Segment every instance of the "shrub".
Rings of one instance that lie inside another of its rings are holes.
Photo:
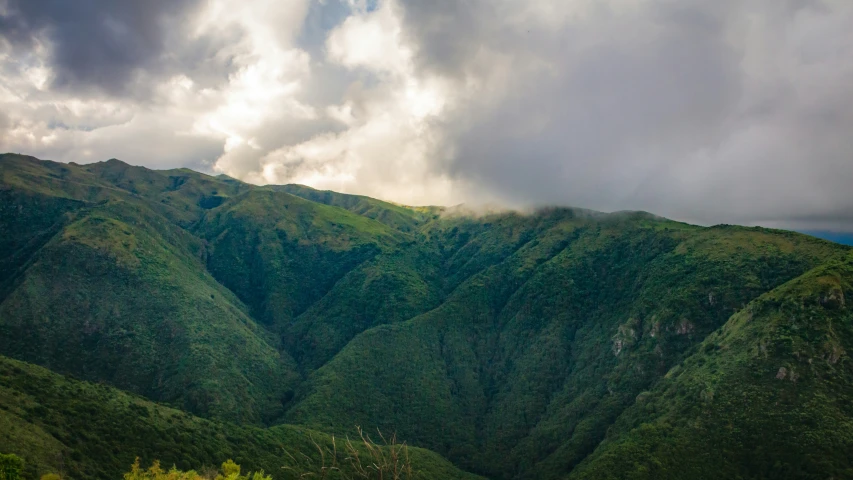
[[[19,457],[13,454],[0,454],[0,480],[17,480],[21,479],[24,466],[23,460]]]

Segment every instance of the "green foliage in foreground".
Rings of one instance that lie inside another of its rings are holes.
[[[324,466],[322,452],[336,451],[335,440],[329,435],[295,426],[283,425],[265,429],[212,421],[195,417],[181,411],[162,406],[106,386],[75,380],[52,373],[40,367],[0,357],[0,452],[11,452],[26,460],[26,478],[34,479],[47,472],[60,472],[65,479],[119,479],[137,455],[146,464],[160,459],[161,465],[201,472],[230,458],[250,471],[266,471],[275,479],[293,478],[292,468],[299,467],[301,472],[319,470]],[[407,448],[414,470],[423,478],[478,478],[460,471],[437,454],[418,448]]]
[[[18,480],[23,477],[24,461],[19,457],[13,454],[0,454],[0,480]]]
[[[337,450],[337,443],[333,440],[331,449],[317,444],[319,459],[299,453],[289,458],[289,464],[283,467],[286,478],[296,479],[305,477],[333,480],[408,480],[434,478],[430,475],[439,474],[446,475],[450,472],[432,472],[427,474],[414,470],[407,446],[393,443],[382,445],[376,444],[359,431],[361,441],[355,442],[348,440],[341,443],[342,450]],[[159,461],[155,460],[148,469],[141,468],[138,457],[129,472],[124,474],[124,480],[273,480],[262,471],[242,475],[240,466],[230,459],[223,463],[219,472],[214,472],[210,469],[200,473],[193,470],[182,471],[173,466],[170,470],[163,470]]]
[[[155,460],[149,468],[145,469],[140,466],[138,457],[131,467],[131,471],[123,475],[124,480],[272,480],[270,476],[265,475],[263,471],[241,475],[241,467],[230,459],[223,463],[221,467],[221,471],[214,476],[209,474],[205,476],[201,475],[194,470],[186,471],[179,470],[174,466],[168,470],[164,470],[161,466],[159,461]]]

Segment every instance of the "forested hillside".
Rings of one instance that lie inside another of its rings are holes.
[[[463,470],[494,478],[842,478],[851,475],[853,380],[853,321],[845,299],[853,298],[853,260],[849,247],[788,231],[732,226],[698,227],[639,212],[602,213],[570,208],[479,214],[437,207],[409,207],[296,185],[259,187],[185,170],[154,171],[113,160],[89,165],[61,164],[7,153],[0,160],[0,354],[101,385],[65,379],[31,365],[3,359],[1,417],[12,428],[0,436],[0,453],[15,452],[43,470],[55,466],[54,458],[73,458],[72,478],[115,478],[138,455],[191,468],[219,464],[229,456],[249,469],[281,470],[281,445],[305,447],[304,431],[326,440],[355,430],[393,432],[408,444],[438,452]],[[433,454],[418,450],[424,468],[437,478],[463,474]],[[128,425],[151,433],[126,438],[114,425]]]
[[[853,478],[853,367],[848,356],[853,347],[853,317],[846,303],[853,291],[853,257],[843,261],[830,262],[759,297],[727,321],[723,327],[707,337],[694,354],[668,372],[652,390],[640,394],[632,407],[621,416],[606,440],[571,478],[672,478]]]

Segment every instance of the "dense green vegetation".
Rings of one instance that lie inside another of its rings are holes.
[[[853,256],[844,261],[828,263],[754,300],[696,348],[695,353],[674,368],[650,391],[642,393],[631,408],[618,421],[605,441],[571,478],[595,479],[616,478],[656,479],[671,478],[852,478],[853,472],[853,365],[847,353],[853,349],[853,316],[846,303],[853,293]]]
[[[152,171],[113,160],[83,167],[3,154],[0,167],[0,354],[91,381],[100,382],[176,407],[174,411],[103,386],[66,380],[7,359],[2,379],[17,393],[6,401],[7,422],[19,422],[0,450],[17,452],[15,445],[40,445],[30,465],[56,467],[52,451],[80,451],[74,475],[116,479],[138,456],[190,471],[231,458],[251,470],[263,469],[276,477],[282,465],[281,444],[316,448],[300,431],[331,446],[331,435],[351,434],[355,425],[394,433],[406,443],[436,451],[464,469],[494,478],[701,478],[718,474],[730,478],[842,478],[849,475],[853,438],[850,432],[853,332],[845,298],[850,298],[850,248],[793,232],[732,226],[697,227],[638,212],[607,214],[568,208],[475,215],[459,209],[415,208],[296,185],[258,187],[184,170]],[[26,399],[50,394],[26,389],[42,375],[92,395],[66,395],[32,414]],[[110,422],[170,432],[168,445],[155,448],[159,432],[131,440],[98,426]],[[144,404],[148,417],[132,409],[112,411],[103,404]],[[75,424],[64,400],[91,414]],[[50,418],[63,418],[60,430],[50,430]]]
[[[18,480],[22,477],[24,468],[24,461],[16,455],[12,454],[0,454],[0,480]]]
[[[317,450],[334,451],[336,441],[329,435],[295,426],[281,425],[265,429],[203,419],[172,408],[165,407],[107,386],[75,380],[26,363],[0,357],[0,451],[13,453],[24,459],[27,478],[37,478],[47,472],[61,472],[64,478],[86,478],[117,479],[128,470],[138,455],[146,465],[158,459],[165,469],[174,466],[182,470],[204,471],[230,458],[250,471],[264,470],[277,479],[295,478],[294,472],[308,472],[321,469],[323,460]],[[419,448],[407,448],[413,468],[421,478],[477,478],[463,473],[435,454]],[[358,432],[352,427],[345,433],[358,439]]]
[[[700,340],[723,324],[730,315],[760,294],[841,251],[830,245],[799,236],[729,227],[702,229],[635,218],[600,219],[593,228],[585,220],[557,210],[541,217],[496,218],[491,228],[461,247],[474,251],[449,255],[449,277],[464,269],[479,271],[462,282],[438,308],[397,326],[371,329],[358,337],[308,379],[285,418],[328,430],[353,417],[357,423],[396,429],[402,437],[447,455],[464,467],[496,477],[531,473],[531,459],[553,465],[551,475],[567,472],[595,448],[615,419]],[[533,230],[535,240],[512,237]],[[369,401],[354,401],[366,394]]]

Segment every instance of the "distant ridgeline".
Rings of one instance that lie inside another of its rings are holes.
[[[154,171],[113,160],[89,165],[61,164],[8,153],[0,157],[0,451],[23,459],[23,479],[55,473],[63,478],[160,478],[153,461],[183,478],[228,478],[223,461],[278,480],[313,473],[322,478],[431,478],[554,479],[748,479],[853,478],[853,285],[853,257],[850,247],[793,232],[732,226],[698,227],[639,212],[607,214],[567,208],[481,214],[436,207],[409,207],[295,185],[260,187],[182,169]]]

